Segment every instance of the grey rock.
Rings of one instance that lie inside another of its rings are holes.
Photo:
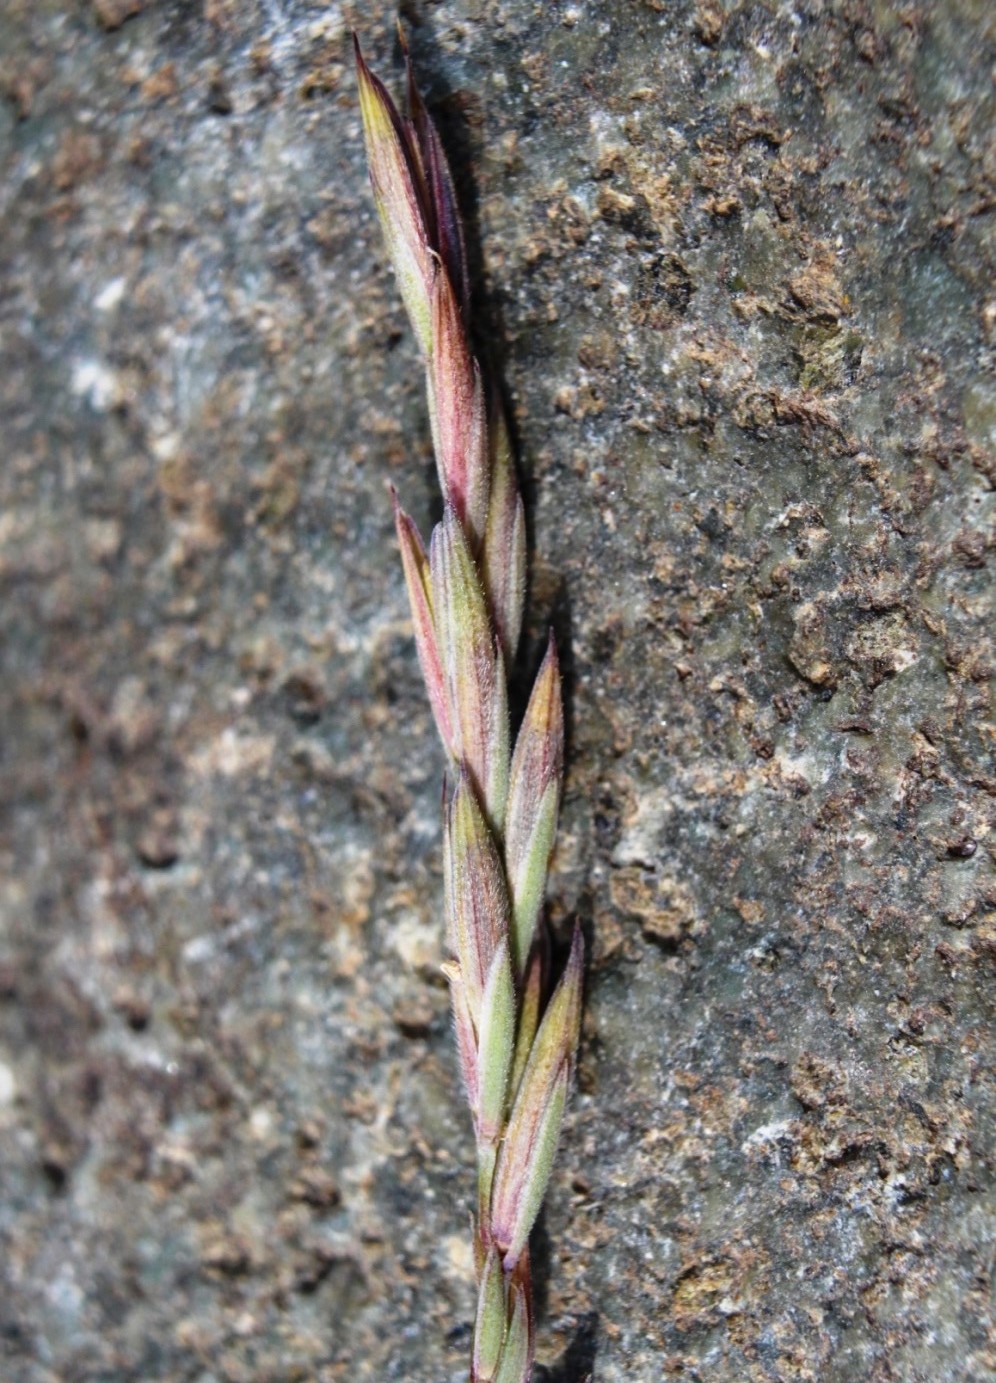
[[[532,589],[519,701],[552,620],[565,657],[570,731],[567,792],[549,899],[555,938],[581,918],[591,958],[581,1068],[537,1250],[541,1378],[621,1380],[979,1380],[995,1371],[987,1284],[993,1235],[992,961],[996,951],[991,720],[993,381],[991,10],[983,3],[645,3],[413,0],[400,9],[469,214],[480,339],[512,402],[530,516]],[[0,9],[0,772],[0,1372],[5,1380],[432,1380],[465,1378],[471,1318],[471,1142],[445,1012],[438,816],[442,766],[413,651],[386,482],[426,528],[437,505],[420,371],[367,191],[348,33],[358,26],[373,66],[401,90],[394,6],[281,0],[6,1]]]

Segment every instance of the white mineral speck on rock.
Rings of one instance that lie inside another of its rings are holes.
[[[111,311],[123,298],[127,281],[122,275],[109,281],[94,300],[94,307],[101,312]]]
[[[100,361],[77,361],[73,368],[71,382],[72,392],[79,396],[87,398],[93,408],[98,411],[106,411],[112,404],[118,393],[118,377]]]

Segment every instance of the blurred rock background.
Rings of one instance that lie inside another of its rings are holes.
[[[471,1326],[471,1147],[440,974],[440,755],[420,684],[391,524],[388,480],[425,527],[437,506],[419,366],[368,197],[348,37],[357,28],[374,67],[400,92],[399,15],[455,166],[470,227],[481,339],[514,408],[534,551],[523,688],[551,619],[566,655],[570,718],[569,781],[549,900],[557,937],[582,919],[591,964],[580,1079],[536,1250],[541,1284],[540,1382],[980,1381],[996,1368],[988,1301],[992,1257],[994,858],[991,716],[993,385],[993,9],[983,1],[577,0],[369,0],[4,0],[0,5],[0,1375],[8,1382],[464,1379]]]

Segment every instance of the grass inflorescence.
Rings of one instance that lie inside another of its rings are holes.
[[[576,928],[567,964],[549,998],[542,930],[545,885],[555,835],[563,778],[563,712],[558,656],[552,633],[514,743],[508,713],[508,674],[518,651],[526,594],[525,524],[507,424],[495,391],[488,395],[468,334],[469,298],[466,252],[453,184],[443,148],[414,80],[407,53],[408,116],[402,117],[383,84],[367,67],[356,42],[356,64],[370,178],[388,252],[424,362],[432,435],[444,510],[427,546],[395,494],[395,520],[420,665],[448,765],[444,815],[445,917],[450,960],[446,963],[460,1063],[475,1131],[478,1173],[475,1255],[478,1300],[471,1368],[472,1383],[528,1383],[532,1373],[535,1334],[528,1240],[548,1184],[576,1055],[583,983],[583,943]]]

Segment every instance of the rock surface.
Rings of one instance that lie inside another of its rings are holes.
[[[581,1070],[537,1250],[542,1288],[538,1381],[980,1380],[996,1369],[987,1289],[993,1222],[994,775],[991,754],[993,383],[991,8],[981,0],[948,3],[406,0],[399,12],[455,165],[471,228],[482,335],[514,405],[534,548],[523,685],[552,618],[566,656],[570,728],[567,795],[549,897],[555,934],[582,919],[591,960]],[[394,6],[288,0],[7,0],[0,10],[0,613],[3,815],[0,824],[0,1373],[8,1383],[66,1380],[455,1380],[465,1377],[470,1325],[471,1149],[441,981],[439,794],[442,769],[412,645],[385,484],[428,526],[436,504],[420,372],[367,194],[348,35],[359,27],[373,66],[401,90]]]

